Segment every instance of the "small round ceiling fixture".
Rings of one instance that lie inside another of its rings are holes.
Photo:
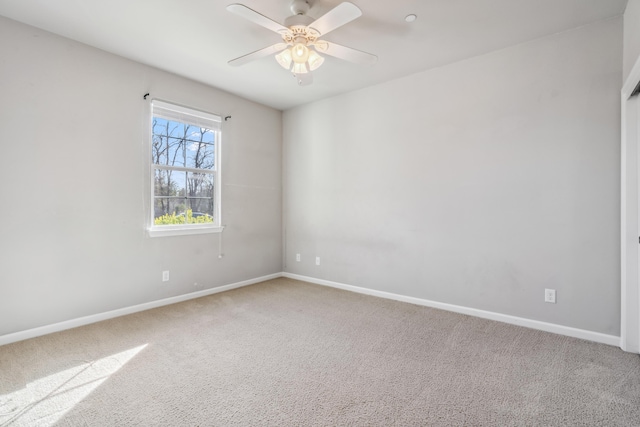
[[[410,14],[405,17],[405,21],[409,23],[413,22],[417,19],[417,15],[413,14]]]

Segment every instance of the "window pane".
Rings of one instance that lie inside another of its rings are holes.
[[[186,166],[191,168],[204,169],[212,169],[214,166],[214,145],[206,142],[188,142],[186,153]]]
[[[156,197],[169,196],[180,196],[184,197],[186,194],[186,172],[180,171],[155,169],[154,186],[154,194]]]
[[[215,141],[215,132],[207,129],[207,130],[204,134],[202,140],[204,142],[213,144]]]
[[[160,118],[154,117],[153,122],[152,149],[152,159],[155,164],[169,165],[174,166],[185,166],[185,148],[191,143],[190,138],[196,129],[194,126],[170,121]],[[200,138],[201,132],[198,131],[194,133]]]
[[[214,207],[214,176],[211,174],[189,173],[188,176],[187,188],[188,192],[188,203],[194,217],[205,215],[213,219]]]
[[[213,210],[213,199],[187,199],[189,220],[189,223],[210,223],[214,221]]]
[[[214,179],[213,174],[197,173],[188,172],[187,177],[187,183],[188,197],[200,197],[213,198],[214,184]]]
[[[155,164],[167,164],[167,145],[166,138],[160,135],[155,135],[154,133],[152,140],[152,162]]]
[[[167,163],[163,163],[166,165],[175,166],[185,166],[184,150],[185,144],[185,140],[180,138],[168,137],[168,150],[167,148],[168,155]]]
[[[167,225],[184,224],[186,221],[186,216],[187,204],[184,198],[155,198],[154,203],[154,225]]]
[[[169,121],[169,136],[175,138],[180,139],[184,139],[189,131],[190,126],[186,124],[173,121]]]
[[[167,135],[167,120],[161,118],[155,117],[154,116],[152,123],[152,133],[155,135]]]
[[[161,135],[175,138],[179,139],[183,139],[187,137],[190,132],[192,132],[195,127],[194,126],[183,123],[172,121],[157,117],[154,117],[154,122],[153,133],[157,135]]]

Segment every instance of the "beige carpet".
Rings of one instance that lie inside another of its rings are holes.
[[[428,308],[346,292],[283,278],[215,295],[0,347],[0,426],[330,426],[463,426],[640,426],[640,357],[613,347]]]

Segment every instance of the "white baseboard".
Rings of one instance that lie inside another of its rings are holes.
[[[477,317],[525,327],[605,344],[620,347],[620,337],[539,321],[508,315],[461,306],[428,300],[364,288],[285,272],[281,276],[289,278],[373,296],[385,298],[444,310]]]
[[[450,304],[359,287],[290,273],[283,272],[264,276],[214,288],[168,298],[74,319],[5,335],[0,336],[0,346],[11,343],[73,328],[121,316],[214,294],[238,288],[281,277],[289,278],[363,294],[415,304],[463,314],[544,331],[619,347],[621,344],[620,337],[544,322]]]
[[[282,277],[282,272],[273,274],[200,291],[168,298],[110,311],[78,318],[27,330],[0,336],[0,346],[7,344],[32,338],[69,329],[94,323],[105,320],[130,314],[159,307],[181,302],[218,293],[254,284],[271,279]]]

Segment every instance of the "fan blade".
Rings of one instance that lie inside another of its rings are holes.
[[[234,66],[240,66],[257,59],[273,54],[275,54],[287,48],[287,43],[278,43],[273,45],[253,52],[234,59],[228,61],[228,64]]]
[[[301,73],[297,74],[295,73],[293,74],[299,86],[304,86],[309,85],[313,83],[313,76],[311,72],[306,72],[308,73]]]
[[[289,31],[289,29],[276,22],[265,16],[241,4],[231,4],[226,7],[228,11],[240,16],[261,26],[277,33],[281,34],[285,33]]]
[[[343,2],[309,25],[308,26],[319,33],[320,35],[324,35],[353,20],[361,16],[362,14],[361,10],[355,5],[349,2]]]
[[[314,45],[317,51],[341,59],[354,63],[362,65],[374,65],[379,58],[375,55],[337,44],[332,42],[322,41],[316,41]]]

